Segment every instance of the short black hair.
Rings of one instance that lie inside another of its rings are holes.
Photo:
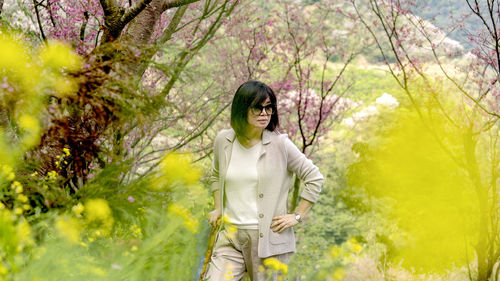
[[[255,81],[248,81],[239,86],[233,98],[231,109],[231,120],[230,122],[231,126],[239,136],[243,136],[248,125],[248,120],[247,120],[249,108],[262,104],[269,96],[273,110],[273,114],[271,115],[271,119],[266,129],[270,131],[275,131],[279,126],[279,121],[277,107],[277,100],[273,90],[265,84],[259,81]]]

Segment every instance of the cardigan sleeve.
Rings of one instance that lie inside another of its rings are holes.
[[[219,158],[220,150],[219,146],[220,132],[216,137],[214,141],[213,156],[212,166],[211,173],[209,179],[210,191],[213,192],[219,189],[220,188],[219,177]]]
[[[287,156],[287,166],[288,170],[295,173],[299,178],[305,186],[301,194],[301,197],[313,203],[317,202],[322,186],[324,182],[324,177],[320,172],[317,166],[315,166],[311,160],[306,157],[288,137],[284,134],[284,144]]]

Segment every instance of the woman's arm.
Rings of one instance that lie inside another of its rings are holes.
[[[221,213],[220,196],[220,190],[218,189],[213,192],[214,199],[214,203],[215,209],[209,213],[209,223],[214,227],[216,226],[217,222],[217,221],[220,217],[222,212]]]
[[[298,224],[300,222],[296,220],[295,215],[295,214],[285,214],[287,215],[277,216],[273,218],[273,222],[271,225],[272,231],[280,233],[286,229],[294,226]],[[305,199],[301,199],[298,206],[295,212],[301,216],[303,219],[315,203],[313,203]]]

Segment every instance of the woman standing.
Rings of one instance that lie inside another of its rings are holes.
[[[272,89],[263,83],[256,81],[249,81],[242,84],[236,92],[232,102],[231,115],[231,129],[221,131],[215,139],[213,169],[211,179],[215,205],[215,210],[209,213],[209,221],[214,227],[219,218],[223,215],[227,218],[228,223],[218,232],[207,275],[209,281],[227,280],[240,280],[246,271],[251,280],[265,280],[267,276],[261,271],[264,258],[273,257],[286,264],[292,253],[296,252],[293,226],[298,224],[317,200],[324,180],[317,167],[283,134],[277,132],[279,122],[276,97]],[[287,197],[292,184],[294,172],[305,185],[296,213],[287,213]],[[235,226],[236,231],[229,231],[228,224]]]

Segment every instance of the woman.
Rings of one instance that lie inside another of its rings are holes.
[[[214,226],[222,215],[227,218],[217,237],[207,274],[208,280],[214,281],[223,280],[240,280],[246,271],[251,280],[265,280],[266,276],[262,271],[263,259],[270,257],[276,258],[283,263],[287,263],[292,253],[296,251],[294,233],[292,227],[298,224],[317,200],[324,180],[317,167],[284,135],[277,132],[279,122],[276,98],[272,89],[263,83],[256,81],[249,81],[242,84],[236,92],[232,102],[231,115],[231,129],[221,131],[215,139],[213,169],[211,179],[215,205],[215,210],[209,213],[209,222]],[[294,173],[298,175],[305,186],[301,195],[301,199],[295,213],[287,213],[287,199],[292,183]],[[227,227],[228,224],[235,227]]]

